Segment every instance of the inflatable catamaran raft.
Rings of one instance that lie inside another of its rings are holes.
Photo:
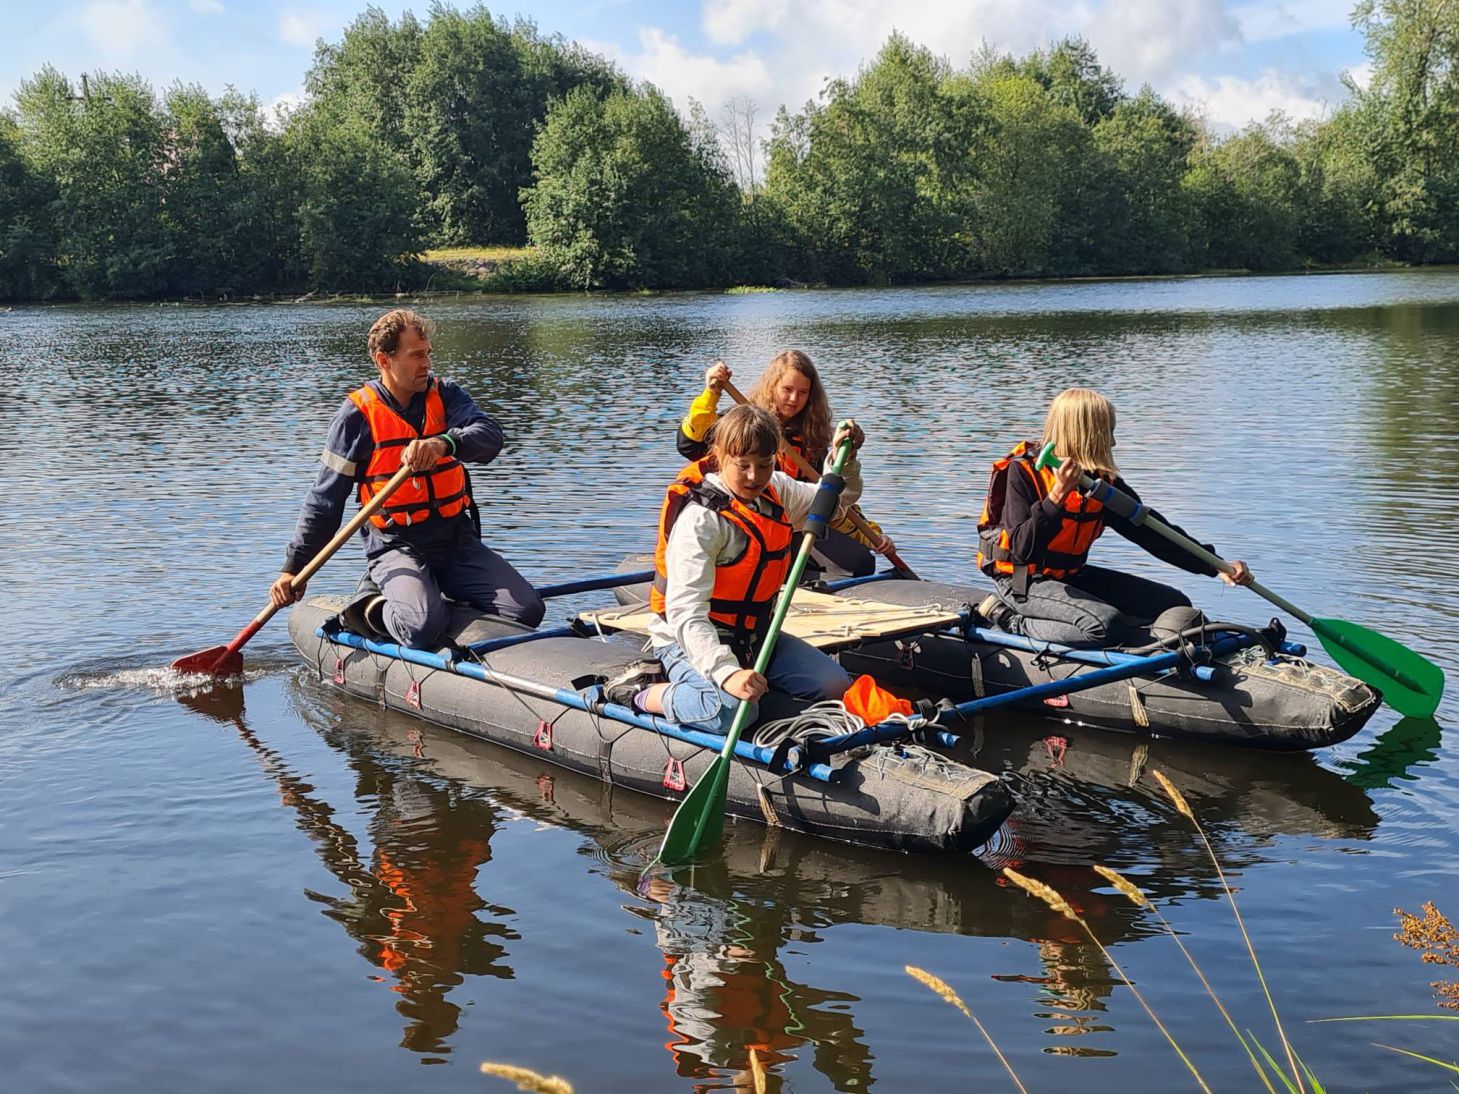
[[[1141,636],[1133,645],[1109,649],[1073,649],[991,629],[974,608],[988,590],[882,575],[827,584],[825,595],[799,590],[785,629],[833,652],[852,677],[866,672],[891,690],[966,701],[1022,693],[1015,706],[1095,727],[1179,739],[1288,751],[1330,747],[1355,735],[1381,703],[1379,693],[1359,680],[1306,659],[1306,647],[1289,641],[1277,619],[1260,628],[1201,620],[1194,612]],[[606,630],[645,631],[647,586],[636,584],[619,587],[620,610],[583,615]],[[846,601],[863,611],[903,612],[905,625],[895,634],[862,634],[852,642],[845,621],[856,617],[820,607]],[[1091,676],[1116,667],[1135,671]],[[915,623],[919,611],[926,625],[918,630]]]
[[[737,745],[727,804],[730,815],[862,845],[918,852],[963,853],[986,842],[1014,807],[1009,789],[996,776],[941,756],[983,713],[1014,704],[1110,728],[1276,749],[1307,749],[1334,743],[1356,734],[1380,700],[1365,684],[1311,663],[1273,626],[1260,630],[1211,623],[1141,650],[1078,651],[1038,644],[984,628],[970,605],[982,596],[977,589],[882,576],[798,591],[786,628],[837,656],[852,675],[867,671],[889,687],[945,697],[913,717],[872,726],[819,712],[772,693],[762,703],[760,726]],[[457,605],[444,648],[429,652],[399,647],[385,635],[351,631],[339,620],[345,597],[314,597],[291,611],[290,636],[320,679],[352,694],[646,794],[678,801],[713,760],[723,740],[606,701],[601,683],[640,658],[644,609],[631,601],[649,575],[639,572],[589,579],[539,590],[547,598],[616,587],[627,605],[581,614],[565,626],[534,631]]]

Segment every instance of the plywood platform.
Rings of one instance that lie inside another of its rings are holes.
[[[933,607],[898,605],[851,599],[797,588],[784,625],[784,632],[794,635],[823,650],[831,651],[854,646],[867,639],[922,633],[962,621],[960,614]],[[625,632],[647,635],[653,615],[644,604],[582,612],[578,617],[585,623],[604,632]]]

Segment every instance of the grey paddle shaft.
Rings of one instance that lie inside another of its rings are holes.
[[[1143,525],[1220,571],[1229,575],[1235,570],[1230,563],[1153,517],[1144,505],[1120,491],[1107,482],[1082,475],[1079,488],[1088,496],[1104,505],[1136,525]],[[1254,580],[1247,587],[1305,624],[1311,625],[1312,616]]]

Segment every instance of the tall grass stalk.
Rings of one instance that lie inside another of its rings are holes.
[[[1096,865],[1092,868],[1107,880],[1133,903],[1150,911],[1178,947],[1210,998],[1245,1051],[1255,1071],[1270,1094],[1277,1094],[1263,1066],[1188,949],[1158,908],[1139,887],[1109,867]]]
[[[1178,811],[1190,821],[1200,837],[1220,880],[1247,949],[1249,956],[1267,1002],[1277,1031],[1299,1092],[1304,1091],[1305,1087],[1295,1053],[1285,1032],[1272,995],[1237,903],[1226,876],[1202,826],[1179,791],[1160,770],[1152,770],[1152,776],[1170,798]]]
[[[1379,1047],[1397,1053],[1432,1063],[1444,1069],[1459,1073],[1459,1065],[1408,1050],[1380,1043],[1374,1042],[1375,1047]]]
[[[1054,910],[1081,926],[1085,933],[1096,946],[1132,993],[1197,1081],[1201,1089],[1211,1094],[1210,1088],[1198,1070],[1112,955],[1094,933],[1088,924],[1052,887],[1021,874],[1008,867],[1003,867],[1002,874],[1020,888],[1043,901]]]
[[[513,1065],[485,1061],[480,1064],[480,1071],[484,1074],[496,1076],[515,1082],[520,1090],[538,1094],[573,1094],[573,1088],[570,1083],[558,1076],[545,1076],[526,1068]]]
[[[939,977],[918,967],[907,965],[904,970],[911,976],[928,987],[946,1001],[959,1009],[972,1021],[999,1059],[1020,1091],[1027,1094],[1027,1090],[987,1030],[951,987]]]

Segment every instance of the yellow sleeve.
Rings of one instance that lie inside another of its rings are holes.
[[[697,443],[703,442],[710,428],[718,418],[717,409],[720,394],[707,387],[692,403],[688,412],[681,423],[681,430],[688,439]]]
[[[873,537],[869,536],[857,529],[848,514],[831,523],[832,528],[847,535],[867,547],[872,547],[884,533],[879,525],[865,516],[858,505],[853,505],[852,509],[874,533]]]

